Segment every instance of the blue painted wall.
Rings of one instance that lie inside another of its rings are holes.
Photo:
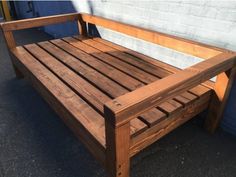
[[[69,13],[76,12],[71,2],[69,1],[32,1],[33,8],[35,13],[31,12],[26,12],[29,10],[28,3],[27,1],[17,1],[15,2],[16,6],[17,14],[19,18],[28,18],[32,17],[43,16],[54,15],[64,13]],[[53,25],[43,27],[43,30],[56,38],[74,35],[78,33],[77,24],[74,22],[67,22],[69,23]]]
[[[80,11],[94,14],[144,27],[145,28],[156,29],[162,32],[166,32],[171,34],[196,40],[232,50],[236,50],[236,41],[235,37],[236,23],[235,19],[236,9],[236,3],[231,2],[204,1],[154,1],[150,2],[146,1],[118,1],[103,0],[99,1],[77,0],[71,0],[74,2],[68,1],[34,1],[33,3],[36,14],[25,12],[29,9],[26,1],[16,1],[17,14],[18,14],[20,18],[27,18],[35,16],[43,16]],[[133,39],[123,35],[119,35],[110,31],[98,27],[99,33],[102,37],[138,51],[142,52],[155,58],[161,59],[178,67],[183,68],[199,61],[199,59],[177,53],[164,48],[159,47],[146,42]],[[235,81],[231,92],[221,126],[227,131],[235,135],[236,135],[236,83]],[[64,25],[53,25],[43,28],[48,33],[56,37],[70,36],[78,33],[76,24],[70,23]]]

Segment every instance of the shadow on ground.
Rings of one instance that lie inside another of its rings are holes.
[[[105,172],[101,167],[89,153],[85,147],[76,139],[70,131],[50,108],[33,88],[24,80],[19,80],[15,79],[14,75],[4,42],[2,34],[0,34],[0,136],[0,177],[69,177],[105,177]],[[132,161],[132,177],[226,177],[234,177],[236,173],[236,138],[219,130],[216,134],[210,135],[203,130],[200,120],[195,119],[176,130],[138,155]],[[41,31],[34,29],[33,30],[21,31],[16,34],[16,39],[23,43],[46,40],[52,38]]]

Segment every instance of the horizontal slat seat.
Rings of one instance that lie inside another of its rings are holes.
[[[58,90],[67,88],[69,91],[65,92],[61,92],[54,96],[61,102],[61,96],[66,101],[61,103],[66,107],[69,112],[72,110],[73,118],[83,124],[83,115],[87,121],[91,122],[91,126],[85,127],[98,142],[105,148],[105,123],[103,106],[107,102],[136,89],[172,74],[171,68],[166,69],[166,67],[172,67],[165,64],[165,68],[162,68],[162,65],[158,66],[158,61],[156,65],[151,64],[139,57],[138,53],[133,51],[130,55],[130,50],[104,40],[96,38],[88,38],[78,36],[74,37],[69,37],[36,43],[18,47],[12,51],[21,64],[24,64],[35,77],[45,77],[49,80],[42,81],[47,91],[51,93],[55,92],[56,87]],[[131,137],[139,137],[147,130],[160,124],[167,121],[169,117],[174,117],[197,100],[200,100],[211,94],[211,90],[203,85],[199,85],[179,95],[172,99],[167,101],[148,111],[136,118],[131,120],[130,127]],[[81,109],[82,106],[85,110],[82,116],[82,122],[80,122],[81,116],[79,113],[75,114],[73,109]],[[69,98],[63,96],[69,92],[73,97],[73,101],[75,100],[73,107],[69,107],[74,102]],[[136,62],[131,63],[132,59]],[[52,82],[52,78],[56,80]]]

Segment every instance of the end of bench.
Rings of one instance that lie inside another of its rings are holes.
[[[105,104],[104,109],[107,119],[114,127],[118,127],[128,122],[134,118],[147,111],[168,100],[173,98],[179,94],[188,90],[222,73],[227,72],[236,66],[236,52],[226,52],[218,55],[207,60],[205,60],[197,64],[176,73],[135,90],[119,97]],[[221,81],[217,80],[216,86],[220,87],[222,85]],[[225,87],[230,88],[226,83]],[[230,79],[232,83],[232,75]]]

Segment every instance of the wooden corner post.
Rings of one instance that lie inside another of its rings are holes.
[[[129,148],[130,150],[130,122],[126,123],[122,125],[118,126],[114,123],[115,117],[108,108],[104,107],[105,118],[106,138],[106,168],[109,174],[109,177],[129,177],[130,163]]]
[[[222,73],[217,76],[216,82],[214,88],[214,93],[213,93],[209,107],[208,114],[205,122],[205,126],[206,130],[210,132],[210,133],[214,133],[219,124],[224,112],[224,109],[226,105],[233,83],[235,79],[234,79],[236,75],[236,66],[234,66],[234,67],[225,72]]]
[[[13,68],[16,76],[16,78],[21,79],[19,78],[23,78],[23,74],[19,71],[13,62],[13,59],[11,58],[15,57],[11,54],[10,50],[16,47],[16,44],[12,31],[6,31],[2,28],[1,27],[7,46],[9,55],[11,59]]]
[[[87,24],[86,23],[82,18],[81,14],[79,14],[78,19],[78,26],[79,34],[84,36],[88,36],[87,29]]]

